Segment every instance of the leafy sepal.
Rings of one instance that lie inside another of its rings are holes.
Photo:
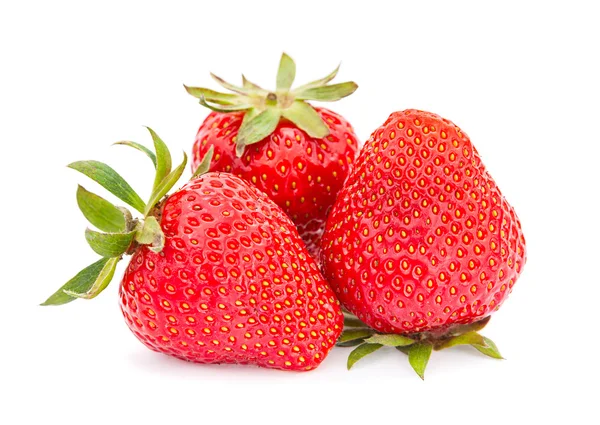
[[[236,142],[237,146],[237,153],[239,158],[243,153],[243,151],[246,146],[259,142],[272,133],[277,128],[281,114],[281,110],[274,108],[268,108],[251,119],[244,121],[239,129]]]
[[[143,223],[138,223],[138,228],[135,233],[135,240],[139,243],[145,245],[150,245],[149,249],[157,253],[161,252],[164,247],[165,241],[165,236],[157,219],[153,216],[148,216]]]
[[[330,102],[337,101],[354,93],[359,86],[353,82],[346,82],[327,86],[315,87],[306,89],[297,93],[295,98],[301,100],[312,100],[326,102]]]
[[[128,146],[133,148],[143,153],[148,156],[148,157],[152,162],[156,170],[157,165],[156,154],[146,147],[136,142],[123,140],[124,141],[119,141],[114,143],[113,145],[119,145]]]
[[[221,105],[233,105],[239,103],[240,96],[236,94],[222,93],[210,89],[199,87],[189,87],[184,85],[187,92],[191,95],[199,99],[204,99],[208,101],[217,103]]]
[[[346,312],[344,312],[344,328],[353,327],[364,328],[368,328],[368,326],[354,315],[350,313]]]
[[[41,306],[56,305],[60,305],[68,303],[76,299],[77,297],[69,294],[86,294],[94,287],[104,289],[114,274],[114,269],[115,259],[107,258],[102,258],[82,270],[65,284],[45,301]]]
[[[320,139],[329,136],[329,128],[317,112],[305,101],[310,100],[329,102],[338,100],[353,93],[358,87],[353,81],[329,85],[328,83],[338,74],[339,66],[326,77],[301,86],[294,90],[292,86],[296,73],[296,64],[289,55],[282,53],[277,74],[276,91],[269,91],[248,80],[242,74],[242,86],[234,85],[211,73],[211,77],[217,81],[221,86],[233,92],[228,94],[222,93],[205,88],[184,86],[187,92],[198,99],[202,105],[214,111],[225,113],[245,111],[244,119],[235,139],[236,145],[236,153],[238,157],[242,156],[246,146],[261,141],[276,130],[278,122],[283,118],[292,122],[311,137]]]
[[[376,334],[365,340],[365,342],[370,343],[374,343],[379,344],[390,347],[407,346],[415,343],[415,340],[409,338],[399,334]]]
[[[253,108],[253,105],[250,103],[241,103],[222,105],[224,104],[218,104],[209,103],[206,98],[200,97],[199,99],[199,103],[204,106],[213,111],[218,112],[224,112],[226,113],[231,112],[244,111]]]
[[[83,214],[90,223],[97,228],[102,231],[114,233],[127,231],[127,218],[122,210],[103,198],[93,193],[88,191],[79,184],[76,195],[78,206]]]
[[[431,344],[426,342],[421,342],[413,345],[409,347],[408,354],[408,359],[411,366],[421,379],[424,379],[424,375],[426,367],[428,363],[433,348]]]
[[[89,288],[62,289],[65,294],[74,298],[93,299],[103,291],[110,283],[115,273],[117,263],[120,261],[120,257],[114,257],[108,259],[104,266],[92,284]]]
[[[405,335],[399,334],[380,334],[369,327],[352,314],[344,311],[344,330],[336,345],[340,347],[359,346],[350,353],[348,360],[349,369],[357,361],[374,351],[383,346],[395,347],[399,351],[407,355],[411,365],[420,378],[424,379],[425,370],[433,350],[441,350],[459,345],[470,345],[485,355],[497,359],[503,359],[497,347],[494,342],[478,333],[490,320],[490,316],[473,323],[452,325],[442,330],[430,331]]]
[[[106,258],[119,257],[127,252],[135,236],[135,231],[124,233],[105,233],[97,232],[88,228],[85,232],[86,239],[91,248],[98,254]]]
[[[350,354],[348,358],[347,365],[347,369],[350,370],[357,361],[381,348],[383,345],[379,344],[375,344],[363,343],[363,344],[354,349]]]
[[[329,129],[315,109],[307,103],[302,101],[294,101],[292,105],[288,108],[283,110],[283,117],[291,121],[304,131],[311,137],[318,138],[326,137],[330,133]]]
[[[127,182],[113,169],[109,166],[101,162],[92,160],[86,161],[76,161],[67,166],[80,172],[96,182],[120,199],[140,212],[143,213],[146,207],[145,203]]]
[[[150,134],[153,140],[155,149],[156,157],[156,169],[155,178],[153,186],[153,193],[157,188],[171,171],[172,164],[172,160],[170,152],[167,146],[157,134],[150,127],[146,127]]]
[[[373,335],[375,331],[367,328],[361,329],[352,329],[344,330],[342,334],[338,340],[338,344],[342,344],[351,341],[367,338]]]
[[[296,88],[293,93],[297,93],[305,91],[305,90],[317,87],[324,86],[329,82],[335,78],[339,70],[341,62],[332,72],[325,77],[311,82]]]
[[[486,337],[482,337],[485,345],[473,344],[470,345],[483,354],[492,358],[497,359],[504,359],[500,353],[495,343],[490,339]]]
[[[208,150],[207,152],[202,159],[198,167],[194,173],[192,177],[192,178],[196,178],[204,174],[209,171],[214,152],[214,147],[215,146],[211,145]]]
[[[184,170],[187,163],[187,156],[185,152],[183,154],[184,157],[182,163],[175,169],[168,174],[153,191],[149,201],[144,212],[145,217],[155,208],[158,203],[168,192],[175,184],[181,176]]]
[[[278,71],[277,76],[276,87],[278,92],[288,92],[291,88],[292,85],[295,78],[296,71],[296,67],[295,63],[291,57],[284,52],[281,57]]]

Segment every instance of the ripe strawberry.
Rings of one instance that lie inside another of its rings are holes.
[[[86,236],[92,248],[105,258],[82,271],[43,304],[62,304],[78,298],[93,298],[109,283],[117,263],[125,253],[133,255],[120,285],[121,308],[128,325],[141,342],[153,350],[198,363],[229,363],[252,364],[271,368],[301,371],[314,369],[323,361],[341,333],[343,317],[338,303],[319,271],[315,262],[308,254],[292,222],[264,193],[231,174],[207,172],[212,150],[203,161],[196,176],[179,190],[162,201],[163,196],[178,180],[186,164],[185,160],[175,171],[170,172],[170,153],[153,131],[157,155],[133,142],[124,142],[147,153],[155,162],[157,170],[156,184],[150,202],[144,204],[122,178],[106,165],[91,161],[75,163],[70,166],[89,176],[144,214],[144,221],[132,220],[129,213],[124,213],[103,199],[80,188],[77,197],[82,210],[91,223],[111,234],[87,230]]]
[[[202,124],[197,134],[193,149],[193,169],[197,166],[210,147],[214,147],[216,154],[209,170],[230,172],[252,183],[268,195],[292,218],[312,255],[317,255],[320,238],[329,212],[354,160],[358,144],[357,138],[350,124],[341,116],[324,108],[312,108],[306,100],[336,101],[354,92],[358,86],[352,82],[327,85],[337,74],[338,69],[323,79],[291,90],[295,74],[295,65],[292,59],[284,54],[281,59],[277,80],[277,89],[274,93],[265,90],[243,78],[243,87],[234,86],[213,75],[219,83],[237,94],[225,94],[202,88],[186,87],[188,92],[199,99],[201,104],[213,110]]]
[[[465,133],[449,121],[431,113],[414,110],[392,113],[387,121],[375,131],[360,153],[358,160],[331,212],[322,242],[322,265],[325,275],[342,304],[373,330],[391,335],[371,337],[372,332],[355,332],[342,338],[342,342],[357,341],[370,337],[354,356],[353,361],[382,345],[411,346],[413,353],[411,364],[420,359],[422,369],[414,367],[421,375],[432,348],[443,348],[461,343],[470,344],[486,354],[499,357],[495,344],[476,333],[486,322],[485,318],[497,310],[511,291],[526,260],[525,242],[518,218],[486,170],[476,150]]]

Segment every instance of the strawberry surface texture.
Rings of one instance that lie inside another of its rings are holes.
[[[427,332],[443,334],[452,325],[467,324],[482,320],[498,309],[510,293],[526,262],[526,247],[519,219],[485,168],[477,151],[466,134],[451,122],[433,113],[415,110],[394,112],[382,126],[375,130],[362,149],[354,167],[332,210],[323,236],[321,258],[324,274],[344,307],[369,326],[382,333],[415,334]]]
[[[311,255],[317,257],[321,238],[328,214],[347,176],[358,150],[358,140],[350,123],[340,115],[325,108],[312,106],[311,101],[334,102],[352,94],[358,87],[353,81],[334,84],[328,84],[337,74],[339,66],[324,78],[293,88],[296,71],[296,64],[285,52],[281,57],[274,91],[266,90],[242,77],[242,86],[231,84],[211,73],[212,79],[232,93],[220,93],[208,88],[184,86],[188,93],[198,99],[200,104],[212,111],[200,126],[192,149],[192,170],[196,168],[209,149],[214,148],[215,154],[209,171],[222,171],[231,173],[255,185],[279,205],[295,224]]]
[[[323,138],[313,138],[290,121],[282,119],[273,132],[260,142],[247,147],[242,156],[238,157],[235,150],[236,138],[245,113],[231,113],[211,112],[198,131],[193,149],[192,169],[197,167],[209,148],[214,145],[215,153],[209,170],[230,172],[253,184],[275,201],[295,223],[301,236],[312,254],[316,254],[328,214],[335,201],[337,194],[342,187],[358,149],[358,141],[351,126],[343,117],[327,109],[316,107],[316,111],[329,130],[329,135]]]
[[[134,254],[123,278],[120,289],[121,307],[127,323],[135,335],[149,348],[186,360],[202,363],[231,363],[252,364],[272,368],[302,371],[314,369],[320,364],[334,345],[342,330],[343,316],[338,302],[305,248],[292,222],[266,195],[237,177],[229,174],[209,172],[189,182],[157,208],[160,224],[165,236],[165,247],[158,253],[142,245]]]

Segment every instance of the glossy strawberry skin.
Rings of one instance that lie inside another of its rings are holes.
[[[230,172],[253,184],[265,193],[289,215],[296,225],[311,254],[317,254],[320,239],[329,212],[355,158],[359,142],[350,124],[342,116],[323,108],[315,108],[330,130],[330,135],[323,139],[312,138],[288,120],[281,120],[277,128],[270,136],[255,144],[248,146],[240,159],[235,154],[235,138],[243,119],[244,113],[229,113],[211,112],[198,131],[193,149],[192,169],[196,168],[210,147],[214,146],[214,156],[209,170]]]
[[[478,154],[466,134],[452,123],[434,114],[415,110],[393,113],[383,125],[375,131],[362,149],[356,164],[330,215],[322,242],[322,265],[325,276],[343,305],[362,320],[380,332],[405,333],[440,331],[454,323],[471,323],[487,316],[498,309],[511,291],[526,260],[525,242],[517,216],[485,169]]]
[[[314,261],[307,253],[291,221],[267,196],[233,175],[222,173],[208,173],[193,180],[167,199],[162,207],[160,223],[166,237],[165,248],[158,254],[143,246],[134,253],[120,286],[121,309],[130,328],[140,341],[153,350],[198,363],[230,363],[253,364],[271,368],[301,371],[313,369],[318,366],[335,343],[342,329],[343,316],[338,302],[320,273]]]

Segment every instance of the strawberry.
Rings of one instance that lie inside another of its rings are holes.
[[[157,154],[134,142],[121,142],[143,151],[151,157],[156,166],[155,186],[149,202],[145,204],[128,184],[109,166],[93,161],[82,161],[69,165],[93,179],[143,214],[143,220],[135,220],[127,210],[119,208],[80,187],[78,191],[78,203],[87,219],[102,232],[87,229],[86,237],[90,245],[102,258],[78,274],[48,299],[43,305],[63,304],[78,298],[94,298],[107,286],[114,274],[116,265],[124,254],[133,254],[119,288],[121,310],[131,331],[150,349],[193,362],[254,364],[269,368],[302,371],[314,369],[323,361],[341,333],[343,318],[338,302],[319,271],[315,262],[307,252],[293,224],[280,208],[258,189],[235,176],[226,173],[206,172],[213,152],[209,151],[192,180],[170,196],[162,198],[178,180],[186,164],[186,159],[172,172],[171,158],[167,148],[157,135],[151,131]]]
[[[352,327],[341,339],[342,344],[366,341],[350,356],[349,367],[358,359],[384,345],[392,345],[406,351],[415,370],[422,376],[432,348],[439,349],[459,344],[468,344],[493,357],[501,357],[492,341],[477,333],[508,296],[521,272],[526,260],[525,242],[516,213],[503,196],[484,166],[477,151],[466,134],[451,122],[431,113],[415,110],[392,113],[387,121],[375,131],[362,149],[356,164],[332,209],[322,241],[322,270],[344,307],[358,317],[350,320]]]
[[[243,78],[243,87],[236,87],[211,74],[225,88],[232,90],[234,94],[219,93],[209,89],[196,87],[186,87],[188,92],[199,99],[201,104],[213,110],[199,128],[194,145],[192,168],[195,169],[210,147],[214,147],[215,154],[209,170],[230,172],[255,185],[273,200],[292,218],[309,250],[315,256],[318,251],[319,241],[329,212],[354,160],[358,145],[357,138],[350,124],[341,116],[324,108],[313,108],[307,100],[335,101],[353,93],[358,86],[352,82],[327,85],[336,75],[339,68],[326,77],[293,90],[291,88],[295,75],[295,63],[289,56],[283,53],[277,77],[277,91],[269,92]]]

